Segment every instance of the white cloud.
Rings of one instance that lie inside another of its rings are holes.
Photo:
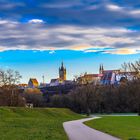
[[[0,19],[0,25],[4,24],[11,25],[9,24],[15,25],[13,24],[18,24],[18,22],[14,21],[4,20]]]
[[[128,48],[123,48],[121,49],[108,50],[103,53],[115,54],[120,55],[127,55],[139,53],[139,51],[134,49]]]
[[[129,12],[132,16],[136,17],[140,17],[140,9],[136,9],[138,10],[132,10]]]
[[[45,22],[41,19],[32,19],[27,22],[31,23],[43,23]]]
[[[115,11],[119,11],[119,12],[123,10],[124,10],[124,8],[114,4],[107,4],[106,7],[108,10]]]
[[[126,15],[137,17],[140,17],[140,9],[135,9],[132,7],[122,7],[118,5],[112,4],[108,4],[107,3],[106,8],[110,11],[120,12]]]
[[[99,52],[99,50],[84,50],[84,53],[92,53]]]
[[[7,24],[9,22],[6,20],[0,20],[0,24]]]

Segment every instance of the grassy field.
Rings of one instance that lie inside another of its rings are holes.
[[[67,140],[67,137],[64,131],[62,124],[63,122],[71,120],[78,119],[82,118],[82,116],[75,113],[67,109],[58,109],[54,108],[40,109],[35,108],[37,109],[18,108],[14,108],[2,107],[4,108],[0,108],[0,140]]]
[[[120,138],[124,140],[140,140],[140,117],[138,116],[105,116],[105,117],[98,119],[97,119],[90,121],[84,123],[89,126],[98,130],[100,130],[106,133],[108,133],[112,135]]]

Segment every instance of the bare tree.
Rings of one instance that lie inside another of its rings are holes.
[[[90,82],[90,80],[86,77],[88,74],[86,71],[85,73],[81,73],[78,77],[78,75],[74,76],[75,78],[76,83],[80,85],[83,84],[89,84],[94,82]]]
[[[126,71],[133,72],[140,72],[140,60],[138,60],[136,61],[132,63],[133,62],[126,63],[126,62],[122,64],[122,68],[126,73]]]
[[[124,62],[121,66],[123,71],[126,72],[128,71],[128,63]]]
[[[2,100],[0,101],[0,105],[16,106],[20,106],[20,104],[18,104],[24,100],[24,99],[21,95],[21,93],[20,95],[21,91],[22,90],[18,89],[17,84],[20,82],[21,76],[18,71],[14,71],[14,70],[9,69],[7,70],[0,70],[0,96]],[[24,101],[22,105],[24,105],[25,102]]]
[[[22,77],[18,71],[14,71],[14,70],[9,69],[5,71],[4,70],[0,70],[0,87],[6,86],[9,87],[17,85],[20,81],[20,80]]]
[[[136,77],[136,78],[140,78],[140,60],[138,60],[136,61],[132,63],[133,62],[126,63],[126,62],[122,64],[122,70],[125,72],[134,72]]]
[[[93,101],[95,93],[96,93],[97,87],[92,85],[93,84],[88,84],[84,85],[81,85],[74,90],[72,90],[69,94],[69,95],[72,101],[73,100],[77,105],[75,106],[79,106],[80,110],[83,112],[84,112],[89,116],[91,112],[91,106],[93,105]]]
[[[81,77],[85,76],[84,75],[84,73],[79,74],[81,75],[75,75],[74,78],[74,82],[75,80],[77,84],[80,84],[81,82]]]

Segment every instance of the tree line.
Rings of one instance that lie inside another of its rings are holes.
[[[115,113],[134,112],[140,112],[140,80],[136,80],[132,82],[128,82],[127,84],[118,86],[109,85],[107,86],[103,86],[97,85],[97,86],[90,84],[80,86],[73,90],[68,94],[62,95],[55,95],[51,97],[50,104],[54,107],[66,107],[71,109],[76,112],[80,113],[84,113],[88,114],[93,113]]]
[[[80,85],[78,86],[68,94],[66,95],[56,95],[51,97],[49,105],[55,107],[67,107],[79,113],[84,113],[88,114],[93,113],[115,113],[134,112],[139,112],[140,115],[140,60],[133,62],[132,64],[131,62],[122,64],[122,70],[125,72],[134,72],[136,73],[135,77],[136,76],[135,80],[131,81],[126,81],[120,85],[116,86],[112,85],[95,85],[87,83],[86,85]]]
[[[20,81],[21,77],[22,78],[18,71],[10,70],[5,70],[7,71],[0,70],[0,106],[25,106],[27,102],[28,103],[33,103],[35,107],[64,107],[69,108],[76,112],[81,113],[86,113],[87,115],[91,113],[114,113],[119,112],[117,113],[126,112],[139,112],[140,115],[140,74],[139,76],[140,70],[140,60],[137,61],[133,63],[123,63],[122,67],[124,71],[132,71],[137,73],[137,78],[134,79],[136,80],[130,81],[126,81],[126,82],[122,84],[117,86],[111,85],[98,85],[90,84],[88,83],[84,85],[80,85],[78,84],[67,94],[59,94],[51,96],[47,96],[47,101],[46,99],[42,94],[39,89],[29,89],[23,90],[19,89],[17,85]]]

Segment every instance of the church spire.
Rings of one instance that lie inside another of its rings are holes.
[[[66,80],[66,68],[64,68],[64,65],[62,60],[61,67],[59,69],[59,78],[64,81]]]
[[[102,65],[100,63],[100,67],[99,70],[101,70],[102,69]]]
[[[104,67],[102,63],[102,71],[104,71]]]
[[[102,74],[104,70],[104,68],[103,64],[100,64],[99,73]]]
[[[61,68],[59,69],[64,70],[64,65],[62,60],[61,67]]]
[[[63,67],[63,62],[62,60],[61,67]]]
[[[99,74],[101,74],[102,69],[102,65],[100,64],[99,70]]]

